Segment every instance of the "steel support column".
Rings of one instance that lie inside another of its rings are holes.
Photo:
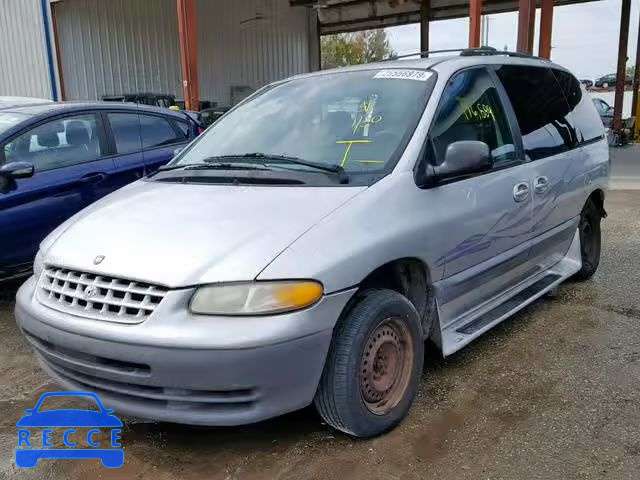
[[[469,48],[478,48],[482,45],[480,44],[481,30],[482,2],[482,0],[470,0],[470,10],[469,39]]]
[[[198,75],[197,48],[196,25],[196,4],[195,0],[177,0],[177,8],[182,71],[183,91],[185,102],[185,108],[188,110],[199,110]]]
[[[533,50],[533,43],[535,24],[536,0],[519,0],[518,30],[517,47],[517,51],[532,54]]]
[[[552,28],[553,16],[553,0],[541,0],[540,34],[539,37],[539,56],[542,58],[550,59],[551,55]]]
[[[420,13],[421,17],[420,28],[420,52],[428,52],[429,48],[429,28],[430,6],[430,0],[422,0],[421,5]],[[426,57],[429,55],[425,53],[421,57]]]
[[[613,130],[620,130],[622,123],[622,115],[624,88],[625,88],[628,34],[629,30],[630,14],[631,0],[622,0],[620,30],[618,53],[617,72],[615,91],[613,126]]]
[[[640,80],[640,25],[639,27],[637,41],[636,53],[635,68],[633,86],[632,114],[632,116],[636,116],[637,114],[638,91]],[[638,122],[635,123],[638,125]]]

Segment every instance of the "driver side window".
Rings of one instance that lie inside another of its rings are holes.
[[[101,155],[101,151],[97,126],[96,116],[92,114],[84,114],[56,119],[40,125],[19,136],[4,146],[4,157],[6,162],[25,161],[33,164],[36,172],[61,168],[97,160]]]
[[[430,134],[435,151],[434,163],[439,166],[444,160],[446,151],[449,145],[457,141],[470,140],[483,142],[488,145],[495,165],[510,164],[515,158],[515,147],[508,121],[495,86],[488,72],[483,67],[459,72],[449,80],[442,97]]]

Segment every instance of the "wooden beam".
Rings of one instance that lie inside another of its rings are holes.
[[[421,17],[420,28],[420,52],[428,52],[429,48],[429,30],[430,8],[430,0],[422,0],[420,13]],[[428,54],[423,54],[422,57],[428,57]]]
[[[177,0],[177,6],[178,20],[183,86],[183,91],[185,102],[185,109],[199,111],[198,74],[196,20],[196,5],[195,0]]]
[[[552,28],[553,18],[553,0],[541,0],[541,15],[540,24],[539,47],[539,56],[542,58],[550,59],[551,55]]]
[[[481,25],[482,7],[482,0],[470,0],[469,29],[469,48],[479,48],[480,46]]]
[[[614,104],[613,127],[614,130],[620,130],[622,125],[622,117],[623,99],[626,77],[626,72],[627,50],[630,15],[631,0],[622,0],[619,43],[618,50],[617,73]]]
[[[533,39],[535,27],[535,22],[536,0],[519,0],[518,30],[517,47],[517,52],[527,53],[531,54],[533,50]]]

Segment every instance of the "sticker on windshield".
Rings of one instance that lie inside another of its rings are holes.
[[[389,69],[387,70],[382,70],[376,73],[373,78],[392,79],[402,79],[409,80],[426,81],[432,76],[432,72],[430,72],[419,70],[393,69]]]

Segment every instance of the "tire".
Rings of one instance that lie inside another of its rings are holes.
[[[592,277],[596,272],[599,265],[601,249],[601,223],[602,213],[593,200],[589,200],[586,204],[581,214],[579,226],[582,264],[581,270],[573,277],[579,281],[583,281]]]
[[[368,438],[382,434],[399,424],[407,414],[415,397],[422,373],[424,358],[424,344],[419,315],[407,298],[395,291],[383,289],[371,289],[358,294],[353,305],[336,327],[314,403],[318,411],[327,424],[338,430],[356,437]]]

